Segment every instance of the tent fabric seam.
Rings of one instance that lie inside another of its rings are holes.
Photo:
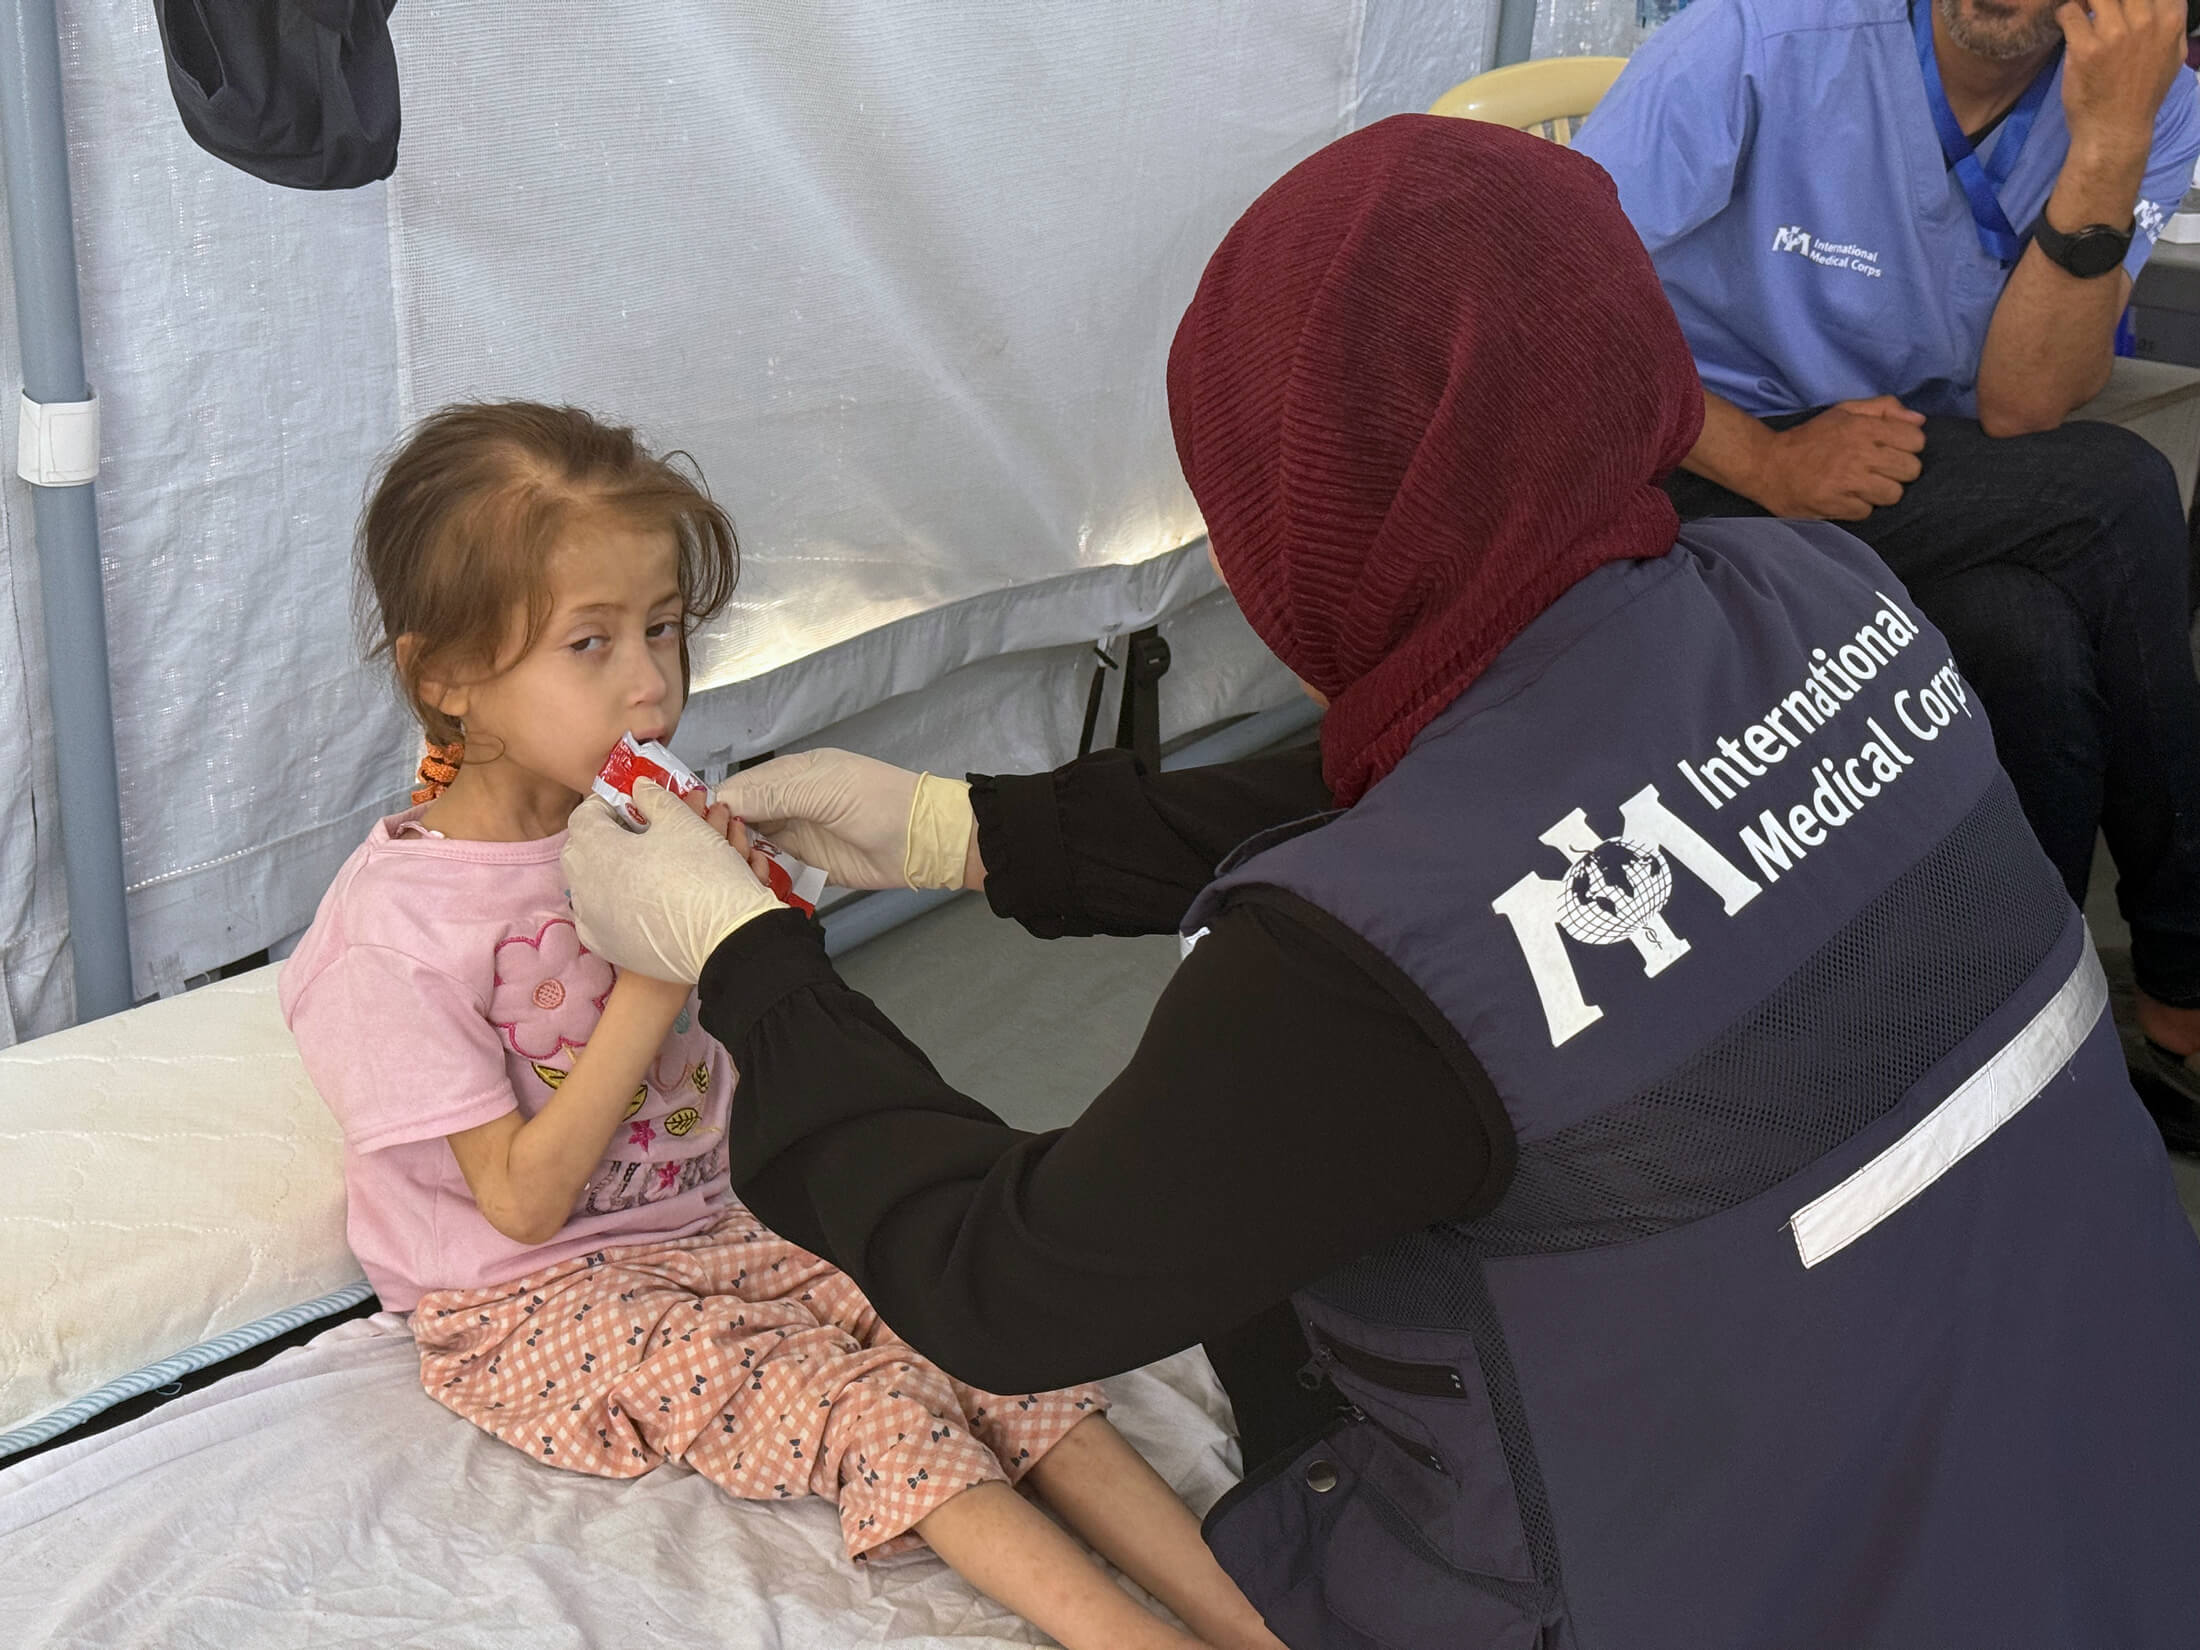
[[[282,848],[301,839],[349,824],[365,813],[379,819],[396,810],[392,804],[407,791],[400,784],[384,796],[335,818],[304,825],[293,831],[255,843],[209,860],[163,872],[155,876],[128,884],[125,892],[136,893]]]

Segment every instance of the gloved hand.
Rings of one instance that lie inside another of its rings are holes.
[[[907,771],[874,759],[839,750],[825,749],[792,754],[732,774],[714,792],[714,803],[727,805],[764,837],[801,860],[822,869],[832,884],[854,889],[959,889],[965,886],[965,864],[975,827],[966,783]]]
[[[654,783],[645,780],[635,786],[634,800],[650,823],[645,833],[630,833],[595,796],[585,797],[572,814],[562,862],[582,943],[620,968],[667,981],[696,982],[710,956],[725,937],[762,913],[787,908],[761,883],[726,836]]]

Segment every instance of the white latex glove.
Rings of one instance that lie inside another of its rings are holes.
[[[825,872],[829,883],[853,889],[959,889],[965,886],[965,865],[975,826],[966,783],[908,771],[874,759],[839,750],[823,749],[793,754],[733,773],[716,790],[713,797],[778,847]]]
[[[641,834],[628,831],[596,796],[585,797],[571,816],[562,861],[581,943],[621,968],[662,980],[695,983],[713,951],[730,933],[767,911],[785,909],[722,834],[657,785],[645,780],[635,786],[634,800],[651,825]]]

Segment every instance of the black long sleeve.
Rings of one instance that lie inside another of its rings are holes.
[[[814,928],[791,914],[760,918],[722,945],[703,978],[703,1023],[731,1049],[744,1090],[731,1122],[735,1186],[762,1220],[848,1270],[901,1335],[962,1379],[995,1391],[1057,1386],[1130,1368],[1237,1326],[1312,1278],[1409,1230],[1476,1211],[1491,1195],[1495,1162],[1486,1115],[1466,1095],[1468,1078],[1384,986],[1283,910],[1248,902],[1220,921],[1171,982],[1131,1063],[1070,1129],[1035,1135],[1013,1129],[949,1087],[869,1000],[837,980]]]
[[[982,859],[988,867],[987,898],[997,914],[1017,920],[1038,937],[1170,933],[1227,853],[1260,831],[1326,811],[1332,799],[1322,779],[1318,747],[1309,746],[1230,763],[1151,774],[1126,751],[1099,752],[1046,774],[998,777],[971,775]]]
[[[792,913],[771,913],[727,938],[701,981],[703,1023],[729,1047],[743,1079],[730,1127],[735,1186],[764,1221],[850,1271],[899,1334],[961,1378],[992,1390],[1028,1390],[1106,1375],[1241,1327],[1305,1282],[1410,1230],[1488,1207],[1510,1171],[1510,1134],[1488,1085],[1449,1026],[1382,956],[1323,913],[1274,890],[1250,890],[1224,912],[1169,985],[1131,1062],[1071,1128],[1038,1135],[1013,1129],[949,1086],[875,1006],[834,974],[815,928]],[[1007,890],[1052,888],[1046,919],[1067,931],[1171,925],[1212,868],[1188,869],[1219,837],[1321,807],[1318,777],[1246,804],[1274,775],[1249,788],[1209,776],[1205,796],[1110,762],[1115,807],[1067,806],[1046,775],[981,826],[988,865],[1008,868]],[[1128,853],[1138,830],[1168,833],[1172,809],[1194,826],[1176,835],[1183,859]],[[1051,883],[1024,874],[1040,827],[1040,848],[1064,850]],[[1111,843],[1112,860],[1074,851],[1084,841]]]

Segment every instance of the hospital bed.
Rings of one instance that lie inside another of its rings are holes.
[[[858,1570],[843,1557],[835,1514],[822,1502],[739,1504],[684,1468],[621,1483],[552,1471],[478,1432],[421,1392],[412,1339],[399,1318],[376,1312],[343,1241],[339,1138],[304,1076],[274,1000],[275,969],[264,969],[0,1053],[0,1165],[11,1191],[0,1226],[0,1646],[66,1650],[251,1650],[356,1643],[458,1650],[697,1644],[740,1650],[963,1650],[1047,1642],[923,1553]],[[1108,1383],[1118,1426],[1202,1513],[1235,1479],[1238,1459],[1224,1399],[1196,1350]],[[282,1337],[311,1339],[245,1369],[255,1351]],[[99,1431],[100,1417],[151,1401],[158,1407]],[[227,1370],[236,1372],[160,1403],[161,1393]]]

